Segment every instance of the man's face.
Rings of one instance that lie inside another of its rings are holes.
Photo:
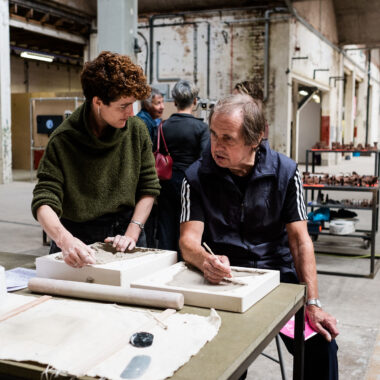
[[[239,109],[229,114],[217,113],[213,115],[210,126],[211,144],[211,153],[214,160],[218,166],[229,169],[234,173],[238,174],[245,170],[248,167],[253,165],[255,156],[254,149],[257,145],[246,145],[243,137],[242,128],[242,116]]]
[[[164,110],[164,101],[163,97],[159,95],[155,95],[152,99],[152,101],[148,109],[149,114],[150,114],[153,119],[161,118],[162,114]]]

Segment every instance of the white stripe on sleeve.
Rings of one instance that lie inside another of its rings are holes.
[[[307,220],[307,216],[305,204],[303,196],[303,188],[300,176],[298,169],[297,168],[295,174],[294,179],[295,183],[297,192],[296,196],[297,202],[297,209],[301,220]]]
[[[181,205],[182,207],[181,212],[180,223],[186,222],[190,220],[190,186],[186,179],[187,178],[184,178],[182,183],[181,194]]]

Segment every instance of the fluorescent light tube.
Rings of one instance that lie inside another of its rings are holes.
[[[24,51],[20,54],[21,57],[29,59],[33,59],[48,62],[53,62],[54,58],[53,56],[39,53]]]

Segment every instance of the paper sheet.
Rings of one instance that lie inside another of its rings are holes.
[[[295,327],[295,320],[294,315],[280,331],[280,332],[289,337],[293,339],[294,339]],[[308,321],[307,317],[305,315],[304,341],[305,339],[305,341],[317,334],[318,333],[314,330],[313,330]]]
[[[5,273],[6,287],[8,292],[16,291],[17,290],[27,288],[29,279],[36,276],[36,270],[18,267],[13,269],[5,271]]]

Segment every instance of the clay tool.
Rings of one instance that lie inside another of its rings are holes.
[[[147,355],[135,355],[130,361],[127,365],[126,367],[120,375],[121,378],[126,379],[134,379],[140,377],[145,373],[149,366],[151,361],[151,357]]]
[[[249,285],[244,281],[240,280],[234,277],[224,277],[223,280],[224,281],[235,284],[242,285]],[[203,245],[210,254],[218,259],[219,263],[220,262],[219,258],[213,252],[209,246],[204,242],[203,241]]]

